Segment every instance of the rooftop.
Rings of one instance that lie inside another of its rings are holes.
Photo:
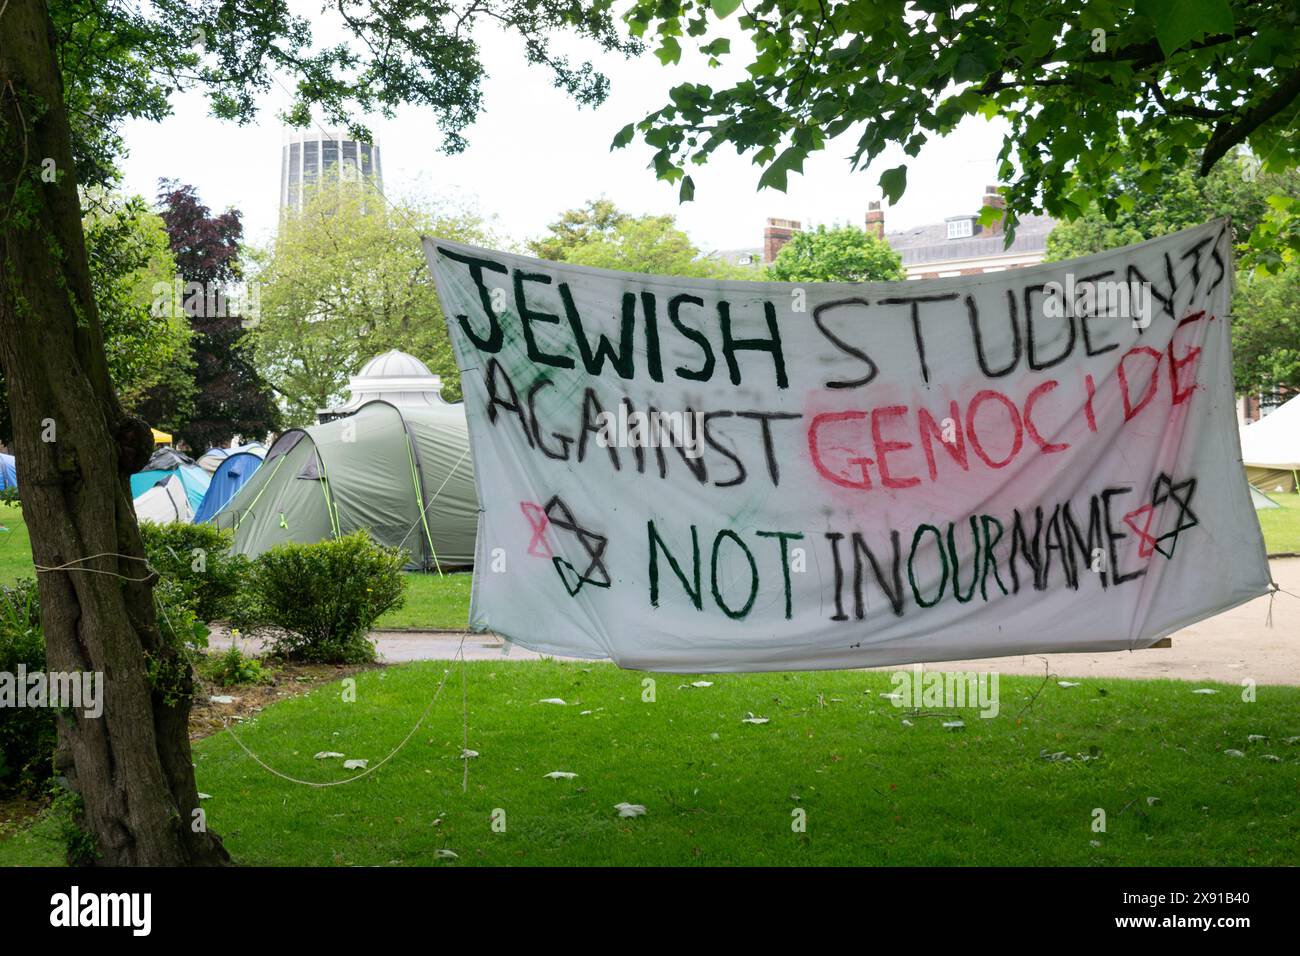
[[[904,266],[952,260],[971,259],[1041,252],[1045,251],[1046,239],[1057,222],[1047,215],[1029,215],[1022,218],[1010,247],[1004,246],[1005,238],[1002,233],[986,234],[984,229],[976,223],[973,236],[949,240],[947,221],[888,233],[885,238],[893,249],[900,254]]]

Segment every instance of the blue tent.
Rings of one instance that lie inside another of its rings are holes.
[[[173,474],[178,476],[193,511],[198,510],[208,490],[211,476],[186,456],[170,448],[163,448],[156,451],[144,470],[131,476],[131,491],[133,499],[138,498],[147,491]]]
[[[263,463],[263,451],[260,447],[254,451],[238,451],[225,457],[212,476],[208,491],[194,517],[194,523],[200,523],[210,520],[222,509]]]
[[[12,488],[17,488],[17,481],[14,455],[0,453],[0,490]]]

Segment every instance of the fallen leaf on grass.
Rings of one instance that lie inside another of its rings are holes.
[[[1199,688],[1192,691],[1193,694],[1208,695],[1213,695],[1218,693],[1218,689],[1208,688]]]
[[[756,717],[752,712],[748,712],[747,717],[742,719],[742,723],[758,725],[769,723],[769,718],[763,717]]]
[[[1057,682],[1059,687],[1066,688],[1071,688],[1080,686],[1080,683],[1063,680]]]
[[[458,854],[453,851],[445,849],[437,849],[435,852],[435,858],[440,859],[458,859]]]
[[[563,706],[567,703],[562,699],[558,698],[548,698],[537,701],[542,704],[560,705]]]
[[[1224,752],[1225,755],[1230,757],[1241,758],[1245,756],[1244,752],[1237,749],[1226,749]]]
[[[464,759],[469,759],[478,757],[480,754],[476,751],[468,749],[463,749],[460,756]]]
[[[340,758],[346,756],[343,753],[331,751],[323,751],[315,754],[314,759],[321,760],[321,759]]]
[[[578,775],[573,772],[553,771],[544,776],[547,778],[559,780],[560,779],[573,779]]]
[[[366,769],[368,765],[368,759],[353,759],[351,760],[345,760],[343,765],[344,769],[352,770],[353,769]]]
[[[944,722],[942,725],[943,728],[953,730],[960,730],[965,728],[965,721],[957,720],[955,721]]]
[[[219,704],[233,704],[239,699],[229,695],[214,695],[209,697],[210,703]]]
[[[633,804],[622,802],[613,807],[619,811],[619,817],[635,817],[647,814],[647,808],[643,805]]]

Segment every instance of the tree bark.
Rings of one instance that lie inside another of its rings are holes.
[[[44,0],[0,0],[0,297],[0,357],[9,390],[21,500],[37,567],[64,569],[37,571],[49,670],[102,673],[103,715],[91,720],[78,711],[59,718],[59,768],[82,799],[81,824],[97,845],[94,855],[69,862],[111,865],[216,865],[230,862],[219,838],[199,825],[197,791],[188,736],[190,674],[179,652],[163,636],[154,617],[153,591],[130,496],[129,475],[143,465],[153,447],[147,424],[123,414],[111,383],[91,286],[62,83],[54,55],[54,34]],[[184,668],[179,699],[152,686],[149,663]]]

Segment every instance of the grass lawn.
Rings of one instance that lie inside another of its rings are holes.
[[[381,617],[376,623],[376,628],[424,628],[464,630],[468,624],[472,575],[466,572],[440,576],[435,573],[408,573],[404,575],[406,582],[406,598],[404,606]]]
[[[0,584],[8,584],[24,577],[35,577],[29,538],[20,508],[12,505],[0,503],[0,534]]]
[[[257,767],[224,732],[196,744],[196,768],[208,819],[239,863],[292,865],[549,864],[846,864],[1295,865],[1300,840],[1300,740],[1300,689],[1262,687],[1256,702],[1244,703],[1238,686],[1219,685],[1217,695],[1193,694],[1194,685],[1173,681],[1086,680],[1071,689],[1037,678],[1002,678],[1000,716],[988,720],[963,710],[964,730],[944,729],[945,716],[910,716],[879,695],[892,690],[888,674],[856,672],[708,676],[711,688],[686,687],[694,678],[545,660],[467,664],[470,766],[468,794],[462,792],[460,673],[455,668],[423,728],[392,761],[358,782],[323,790],[287,783]],[[377,763],[408,733],[441,680],[444,664],[423,662],[359,674],[356,703],[343,703],[337,683],[269,707],[237,731],[252,750],[279,770],[317,782],[347,777],[339,759],[313,759],[327,749]],[[60,855],[50,820],[0,843],[0,864],[57,863]],[[646,816],[622,820],[613,807],[622,802],[645,805]],[[656,680],[656,702],[642,701],[646,677]],[[794,810],[806,811],[806,832],[793,832]],[[504,809],[506,832],[493,832],[490,819]],[[762,726],[741,723],[748,711],[771,720]],[[1105,833],[1092,830],[1096,809],[1105,810]],[[552,770],[577,773],[574,779],[546,779]],[[1043,753],[1068,753],[1073,761],[1044,759]],[[459,860],[438,860],[439,849],[453,850]],[[538,702],[563,697],[566,707]]]
[[[1269,496],[1282,508],[1257,511],[1269,553],[1300,553],[1300,494],[1286,493],[1276,493]]]

